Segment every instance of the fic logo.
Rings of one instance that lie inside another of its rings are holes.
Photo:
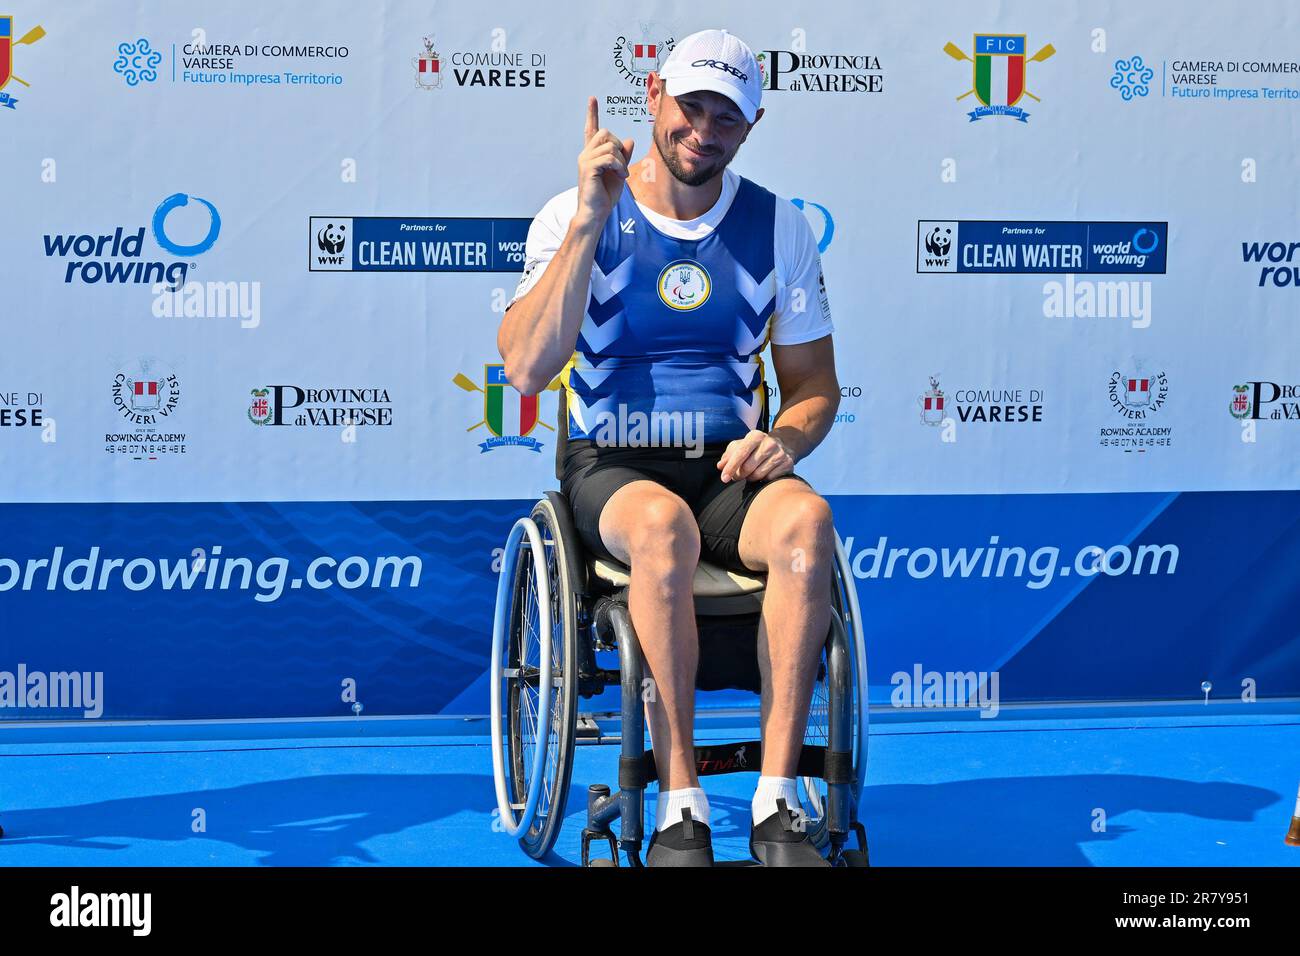
[[[1026,88],[1026,64],[1044,62],[1057,52],[1049,42],[1030,57],[1026,57],[1026,35],[974,35],[974,58],[949,41],[944,47],[944,51],[955,60],[972,62],[973,88],[958,96],[959,101],[973,93],[982,105],[968,114],[972,122],[987,116],[1006,116],[1026,123],[1030,115],[1016,105],[1025,95],[1036,102],[1040,99]]]
[[[4,91],[12,80],[26,87],[31,85],[13,72],[13,49],[18,46],[34,44],[47,34],[39,24],[17,39],[13,38],[13,17],[9,15],[0,16],[0,106],[15,110],[18,100]]]

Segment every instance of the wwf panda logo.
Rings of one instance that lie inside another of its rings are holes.
[[[943,257],[947,255],[951,247],[951,228],[936,226],[925,238],[925,248],[933,256]]]
[[[320,250],[332,255],[337,255],[342,252],[346,239],[344,226],[339,226],[329,223],[317,232],[317,245]]]

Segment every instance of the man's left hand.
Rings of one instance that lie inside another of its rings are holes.
[[[726,482],[739,479],[757,481],[793,472],[795,460],[789,449],[780,439],[769,433],[752,429],[745,437],[730,442],[718,462],[722,480]]]

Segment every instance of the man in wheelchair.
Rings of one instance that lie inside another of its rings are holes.
[[[579,536],[589,553],[629,566],[628,607],[654,689],[647,711],[660,787],[648,865],[713,865],[709,803],[697,776],[693,731],[698,644],[691,583],[700,560],[766,579],[758,637],[762,746],[761,773],[752,804],[751,853],[764,865],[827,865],[800,823],[797,768],[831,611],[827,601],[837,548],[830,506],[793,470],[828,434],[839,403],[830,321],[816,240],[800,209],[727,168],[762,114],[760,68],[748,46],[724,30],[707,30],[683,39],[647,84],[653,143],[642,160],[632,164],[633,144],[600,127],[596,98],[589,99],[578,186],[549,199],[529,229],[524,275],[500,327],[498,343],[509,382],[523,395],[535,395],[558,378],[568,419],[557,449],[557,472]],[[782,403],[769,428],[762,352],[769,343]]]

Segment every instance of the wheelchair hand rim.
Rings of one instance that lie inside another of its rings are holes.
[[[499,815],[503,831],[513,837],[521,837],[532,824],[543,785],[542,777],[549,746],[536,745],[526,799],[520,818],[516,821],[507,790],[502,720],[503,712],[501,694],[504,672],[502,657],[508,638],[511,593],[514,581],[514,571],[523,536],[528,536],[540,606],[546,613],[539,613],[540,640],[539,655],[539,702],[546,701],[546,728],[549,741],[551,717],[549,704],[552,688],[552,650],[550,584],[544,561],[545,554],[539,529],[531,517],[521,517],[511,528],[504,551],[498,583],[493,632],[491,672],[491,723],[493,768]],[[538,729],[540,737],[542,707],[538,707]]]
[[[857,778],[855,785],[857,799],[861,799],[865,783],[868,748],[869,716],[869,689],[865,634],[852,566],[838,534],[836,534],[836,561],[839,566],[851,620],[850,644],[852,664],[855,671],[853,683],[859,698],[857,731],[854,736],[853,751],[853,762]]]

